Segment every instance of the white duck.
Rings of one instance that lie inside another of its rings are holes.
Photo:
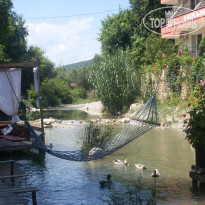
[[[117,165],[122,165],[129,166],[127,159],[124,160],[124,161],[117,159],[118,160],[113,160],[114,164]]]
[[[143,165],[139,163],[134,165],[136,166],[135,167],[138,169],[147,169],[147,166]]]
[[[154,177],[159,177],[160,175],[160,174],[158,170],[159,169],[154,169],[154,170],[151,176]]]

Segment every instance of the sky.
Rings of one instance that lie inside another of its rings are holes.
[[[56,66],[60,66],[78,62],[91,59],[97,54],[101,54],[101,43],[97,40],[101,25],[101,21],[106,18],[108,14],[111,15],[118,12],[119,8],[126,9],[130,7],[129,0],[57,0],[13,0],[14,10],[17,14],[22,15],[26,22],[26,26],[28,29],[29,34],[27,38],[28,45],[38,46],[45,52],[45,56],[49,58]]]

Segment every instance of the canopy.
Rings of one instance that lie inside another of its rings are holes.
[[[12,124],[16,123],[16,122],[20,121],[19,117],[17,116],[21,94],[21,69],[17,68],[12,68],[8,69],[0,69],[0,110],[1,110],[5,113],[10,116],[12,116]]]

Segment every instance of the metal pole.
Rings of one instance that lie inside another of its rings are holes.
[[[41,124],[41,129],[42,133],[41,134],[42,141],[45,143],[45,136],[44,129],[43,116],[43,112],[42,101],[41,99],[39,103],[40,109]],[[38,83],[39,83],[38,87],[39,87],[38,97],[42,96],[41,93],[42,95],[40,85],[40,71],[39,73],[40,68],[38,59],[36,56],[36,64],[39,69],[38,69],[37,73],[39,81]]]

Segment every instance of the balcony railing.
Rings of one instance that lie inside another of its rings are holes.
[[[192,4],[184,6],[182,5],[177,9],[175,11],[172,17],[170,18],[175,18],[187,13],[191,12],[193,10],[199,9],[203,7],[205,7],[205,2],[204,0],[202,1],[197,4]]]
[[[161,4],[174,5],[181,3],[182,3],[182,0],[161,0]]]

